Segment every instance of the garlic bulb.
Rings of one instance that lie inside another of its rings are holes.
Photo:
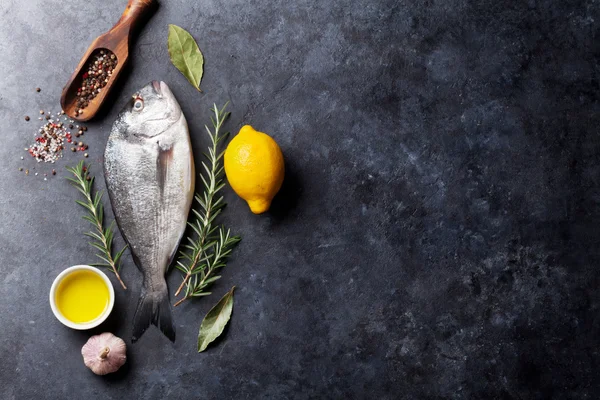
[[[111,333],[106,332],[99,335],[92,336],[82,348],[81,352],[84,360],[85,365],[98,375],[103,375],[117,371],[126,361],[126,344],[121,338],[117,337]]]

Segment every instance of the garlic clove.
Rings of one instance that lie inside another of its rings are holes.
[[[103,375],[117,371],[126,361],[126,344],[122,339],[108,332],[91,337],[81,350],[85,365],[98,375]]]

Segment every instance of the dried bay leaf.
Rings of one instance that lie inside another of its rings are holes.
[[[233,307],[233,296],[235,285],[207,314],[201,324],[198,339],[198,352],[204,351],[210,343],[214,341],[222,332],[230,319]]]
[[[200,91],[200,84],[203,74],[203,68],[204,58],[195,40],[187,31],[180,27],[169,23],[168,48],[170,58],[173,64],[188,80],[196,89]]]

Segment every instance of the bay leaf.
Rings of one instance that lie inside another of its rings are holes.
[[[198,353],[206,350],[207,346],[219,336],[220,336],[224,329],[230,319],[233,307],[233,296],[235,285],[207,314],[203,320],[200,327],[198,339]]]
[[[203,74],[203,70],[204,58],[196,42],[189,32],[178,26],[169,23],[168,44],[168,49],[171,60],[173,64],[188,80],[196,89],[200,91],[200,84]]]

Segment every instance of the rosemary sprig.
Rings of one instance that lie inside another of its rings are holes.
[[[82,217],[95,227],[95,232],[86,232],[85,235],[93,239],[89,244],[101,252],[95,255],[104,262],[90,265],[106,267],[111,269],[124,289],[127,289],[119,274],[120,266],[120,259],[127,247],[127,245],[112,257],[113,231],[113,221],[105,230],[103,226],[103,206],[101,201],[103,194],[100,190],[93,194],[93,185],[94,177],[89,175],[89,165],[85,166],[82,160],[74,167],[66,166],[67,170],[73,174],[74,178],[69,177],[67,178],[71,183],[84,197],[84,201],[76,200],[76,203],[82,206],[88,211],[88,215]]]
[[[218,192],[224,187],[222,159],[224,152],[218,152],[220,143],[229,133],[221,134],[221,127],[231,113],[225,112],[227,103],[219,110],[215,104],[211,110],[214,114],[214,119],[211,115],[214,132],[205,125],[206,130],[211,140],[211,144],[208,149],[208,154],[204,154],[208,161],[208,165],[203,160],[202,165],[206,175],[200,174],[204,188],[202,196],[196,193],[195,199],[201,206],[200,211],[193,210],[196,220],[192,223],[188,223],[195,233],[194,238],[188,237],[188,243],[180,253],[180,258],[175,267],[180,270],[184,276],[181,284],[175,293],[177,297],[185,287],[184,297],[175,303],[175,307],[190,298],[208,295],[212,293],[206,291],[209,285],[219,279],[219,275],[213,275],[216,270],[226,265],[226,259],[230,254],[234,245],[242,239],[238,236],[231,236],[229,229],[213,224],[214,220],[221,212],[225,204],[222,196],[217,197]]]

